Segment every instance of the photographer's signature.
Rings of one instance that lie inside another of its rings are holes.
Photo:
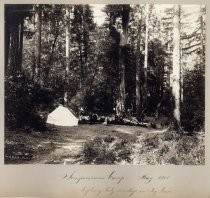
[[[31,160],[33,158],[32,154],[31,154],[25,153],[27,154],[13,154],[5,155],[5,158],[9,159],[18,160]]]

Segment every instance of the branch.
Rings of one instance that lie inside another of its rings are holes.
[[[190,35],[185,36],[181,36],[181,39],[185,40],[183,39],[188,39],[193,37],[197,35],[196,34],[200,29],[199,27],[197,30]]]
[[[199,49],[197,48],[189,52],[182,52],[187,55],[188,55],[192,53],[197,51]]]
[[[163,20],[173,19],[173,16],[169,17],[163,17],[162,20]]]
[[[191,46],[183,48],[181,49],[183,50],[187,50],[197,46],[201,45],[201,43],[196,43],[198,44],[195,44]]]

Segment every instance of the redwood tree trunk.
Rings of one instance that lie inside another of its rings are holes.
[[[120,40],[119,60],[120,76],[119,96],[119,98],[117,104],[117,108],[116,108],[118,112],[116,113],[123,115],[125,112],[126,111],[125,106],[125,99],[126,94],[125,85],[125,61],[126,51],[128,36],[128,30],[129,16],[129,12],[130,8],[129,5],[123,5],[122,10],[122,34]]]
[[[64,105],[67,106],[68,102],[68,95],[69,79],[69,74],[70,58],[70,9],[68,5],[67,4],[66,11],[66,60],[65,77],[65,82],[66,80],[64,87]]]
[[[141,73],[141,65],[140,54],[141,38],[141,20],[142,14],[140,13],[139,21],[137,36],[137,44],[136,55],[137,59],[136,70],[136,117],[139,118],[140,118],[141,110],[142,112],[141,91],[141,81],[140,77]]]
[[[11,34],[11,39],[10,56],[10,69],[12,76],[14,73],[15,75],[17,71],[20,71],[19,58],[19,27],[18,22],[17,22],[13,24]]]
[[[46,66],[45,76],[45,80],[48,80],[50,71],[51,65],[53,61],[54,51],[56,46],[56,42],[58,37],[58,34],[56,34],[53,42],[51,51],[50,56],[48,62],[48,66]]]
[[[173,112],[174,118],[176,123],[175,124],[179,126],[180,124],[180,90],[181,92],[180,85],[180,78],[181,80],[180,71],[181,73],[180,66],[180,7],[179,5],[175,5],[174,8],[174,19],[173,38],[173,64],[172,83],[172,92],[174,99],[174,114]]]
[[[118,111],[118,114],[122,114],[125,113],[125,60],[124,62],[125,58],[125,50],[122,46],[122,48],[119,48],[119,57],[120,73],[120,80],[119,91],[118,108],[117,107]]]
[[[9,19],[6,19],[5,22],[5,68],[8,66],[9,58],[10,42],[10,34],[11,34],[9,25],[7,21]]]
[[[79,84],[80,82],[79,87],[81,90],[84,78],[84,69],[83,60],[83,56],[82,51],[83,53],[83,49],[82,45],[84,44],[80,43],[79,45],[79,49],[80,61],[80,80]]]
[[[204,71],[205,69],[205,49],[204,45],[205,41],[204,43],[205,38],[203,37],[205,37],[204,33],[203,18],[203,14],[202,16],[203,10],[202,12],[202,7],[201,5],[200,12],[200,21],[201,37],[201,51],[200,60],[201,58],[200,63],[200,67],[201,71]]]
[[[148,62],[148,36],[149,28],[148,30],[149,22],[149,4],[146,4],[146,25],[145,40],[145,51],[144,66],[144,108],[146,108],[147,104],[147,78]]]
[[[23,28],[24,22],[23,18],[20,18],[19,33],[19,58],[18,63],[20,68],[22,68],[22,58],[23,44]]]
[[[41,37],[42,21],[42,10],[41,12],[42,7],[43,6],[39,5],[38,10],[38,19],[37,21],[38,25],[37,30],[38,28],[38,36],[37,51],[37,62],[35,72],[37,77],[38,75],[39,77],[39,71],[41,63]]]

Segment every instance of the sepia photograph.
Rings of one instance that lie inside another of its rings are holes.
[[[35,164],[88,165],[205,165],[205,96],[206,6],[201,4],[4,4],[4,125],[4,164]]]

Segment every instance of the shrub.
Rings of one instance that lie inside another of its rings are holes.
[[[197,137],[193,136],[189,136],[185,135],[186,136],[181,137],[176,146],[176,149],[178,153],[190,153],[193,148],[197,147],[199,143],[199,141]]]
[[[106,142],[110,143],[114,141],[115,139],[113,136],[109,135],[105,137],[104,140]]]
[[[90,161],[95,158],[98,154],[98,150],[95,146],[94,148],[94,142],[92,141],[88,141],[90,142],[86,142],[84,146],[83,152],[84,158],[88,161]]]
[[[160,148],[159,153],[160,156],[164,156],[165,154],[169,152],[170,149],[168,145],[165,144]]]
[[[119,150],[118,154],[118,158],[121,160],[124,160],[128,162],[131,162],[131,156],[130,158],[131,154],[131,149],[127,148],[125,148],[120,150]]]
[[[105,164],[109,164],[114,163],[114,162],[116,159],[114,153],[108,150],[106,143],[104,142],[102,138],[98,137],[96,137],[92,140],[90,140],[85,143],[84,148],[82,154],[83,152],[83,159],[82,159],[84,163]]]
[[[82,154],[82,159],[81,157],[82,163],[105,164],[114,164],[123,160],[130,162],[131,160],[130,156],[131,154],[131,149],[128,145],[126,141],[122,139],[116,140],[116,138],[109,135],[110,136],[106,136],[103,138],[99,137],[95,137],[95,138],[86,142],[83,149]]]
[[[164,134],[162,140],[165,141],[174,141],[179,139],[180,137],[179,133],[177,133],[173,131],[169,131],[165,133]]]
[[[148,135],[146,139],[145,137],[144,144],[145,146],[151,148],[158,148],[159,146],[159,139],[157,135],[153,136],[150,137]]]
[[[40,86],[32,81],[21,74],[16,75],[15,77],[11,76],[5,78],[5,124],[7,127],[18,128],[23,128],[27,127],[36,129],[41,130],[46,130],[44,119],[39,115],[38,111],[41,103],[49,103],[51,98],[48,92],[42,90]]]
[[[95,158],[94,163],[97,164],[114,164],[116,160],[116,154],[114,152],[107,149],[103,149],[105,150],[101,150],[104,152],[100,152],[98,156]]]
[[[175,165],[180,165],[181,163],[181,162],[180,158],[176,157],[177,156],[172,156],[167,160],[166,161],[167,163]]]

